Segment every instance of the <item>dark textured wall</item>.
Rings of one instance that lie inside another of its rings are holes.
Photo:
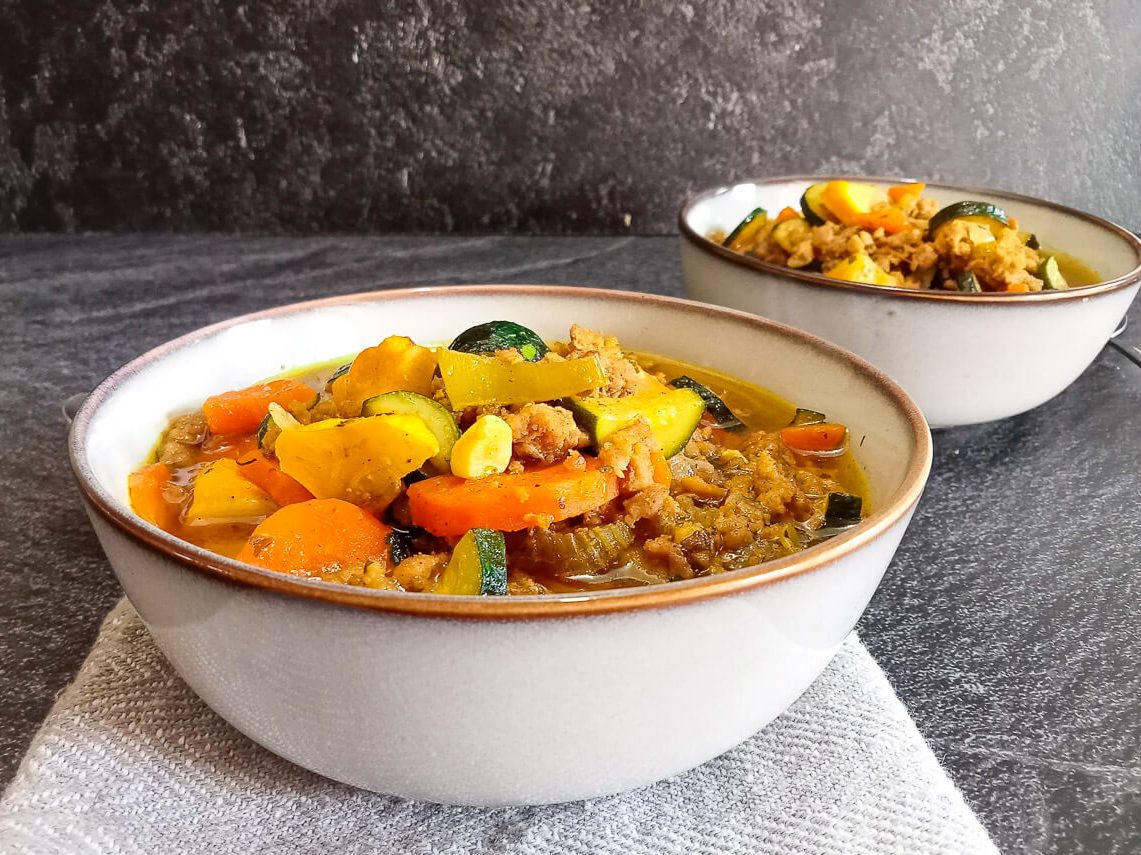
[[[0,229],[145,229],[619,232],[671,232],[679,200],[690,190],[744,176],[827,170],[904,173],[999,186],[1064,201],[1135,226],[1141,223],[1141,61],[1141,20],[1134,1],[1048,0],[1009,4],[978,0],[902,3],[787,0],[658,3],[443,0],[385,3],[368,0],[148,0],[0,0]]]

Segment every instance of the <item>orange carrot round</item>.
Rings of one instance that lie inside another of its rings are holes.
[[[832,451],[841,448],[846,439],[847,431],[844,425],[832,423],[820,423],[784,427],[780,432],[780,438],[785,445],[795,451],[817,452]]]
[[[516,531],[574,517],[614,500],[618,493],[617,476],[611,468],[602,466],[596,459],[573,455],[564,462],[515,474],[506,473],[470,480],[447,475],[425,479],[410,486],[407,491],[413,522],[440,537],[458,537],[475,528],[487,528],[502,531]]]
[[[238,560],[281,572],[317,572],[327,569],[360,565],[375,559],[387,560],[390,553],[387,539],[393,530],[359,507],[339,499],[314,499],[281,507],[259,524],[237,556]]]
[[[270,403],[277,403],[286,408],[295,403],[307,403],[312,401],[316,394],[311,387],[297,380],[283,379],[254,385],[240,390],[231,391],[210,397],[204,403],[202,408],[210,431],[215,434],[248,433],[255,430],[266,414]]]

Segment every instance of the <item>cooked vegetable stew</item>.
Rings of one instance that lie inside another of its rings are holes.
[[[196,411],[172,419],[151,460],[129,477],[130,500],[137,515],[186,541],[270,570],[373,588],[469,595],[534,594],[632,586],[684,579],[740,568],[793,553],[859,523],[868,510],[864,478],[850,451],[847,429],[816,410],[797,409],[763,389],[692,365],[624,350],[616,339],[573,325],[566,342],[546,342],[519,324],[496,320],[462,332],[449,347],[429,347],[392,335],[339,367],[335,364],[212,396]]]
[[[830,278],[874,285],[967,292],[1030,292],[1065,289],[1100,282],[1099,274],[1073,258],[1041,247],[1036,236],[997,206],[985,202],[965,200],[940,208],[936,201],[923,195],[925,183],[896,185],[886,190],[859,182],[836,180],[812,185],[802,194],[799,209],[787,207],[771,218],[762,207],[751,211],[730,233],[712,232],[709,238],[731,249],[778,265],[820,273]]]

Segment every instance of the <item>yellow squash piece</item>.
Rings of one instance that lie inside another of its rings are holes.
[[[842,180],[837,180],[828,183],[822,192],[821,197],[828,210],[844,225],[863,225],[867,216],[876,205],[888,203],[889,198],[886,192],[872,185]]]
[[[483,356],[442,349],[439,354],[439,364],[448,397],[455,410],[486,404],[510,405],[553,400],[594,390],[602,386],[605,380],[598,358],[591,356],[562,361],[524,362],[509,362],[497,357]]]
[[[191,526],[241,522],[256,524],[277,510],[278,506],[267,493],[241,475],[241,468],[234,459],[224,458],[208,464],[197,476],[194,483],[192,500],[184,521]]]
[[[386,507],[401,491],[401,478],[418,468],[439,451],[437,438],[419,416],[405,414],[390,414],[350,419],[329,419],[282,431],[276,442],[275,449],[282,471],[302,484],[317,498],[339,498],[374,509]]]
[[[830,278],[866,284],[877,285],[896,286],[900,285],[899,280],[881,268],[868,254],[860,252],[852,256],[831,269],[825,275]]]
[[[391,391],[410,391],[427,397],[431,397],[431,382],[437,363],[435,349],[420,346],[405,336],[389,336],[376,346],[361,351],[353,361],[348,372],[333,382],[330,391],[341,413],[359,415],[364,400]]]

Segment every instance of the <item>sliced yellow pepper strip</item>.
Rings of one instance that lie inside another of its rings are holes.
[[[406,414],[384,415],[349,419],[329,419],[282,431],[274,447],[282,470],[302,484],[317,498],[339,498],[375,509],[386,507],[401,491],[401,478],[419,467],[440,450],[435,436],[420,417]]]
[[[602,386],[605,380],[598,357],[590,356],[562,361],[526,362],[509,362],[499,358],[476,355],[450,350],[440,350],[439,364],[446,391],[454,409],[489,404],[507,405],[553,400],[594,390]]]

